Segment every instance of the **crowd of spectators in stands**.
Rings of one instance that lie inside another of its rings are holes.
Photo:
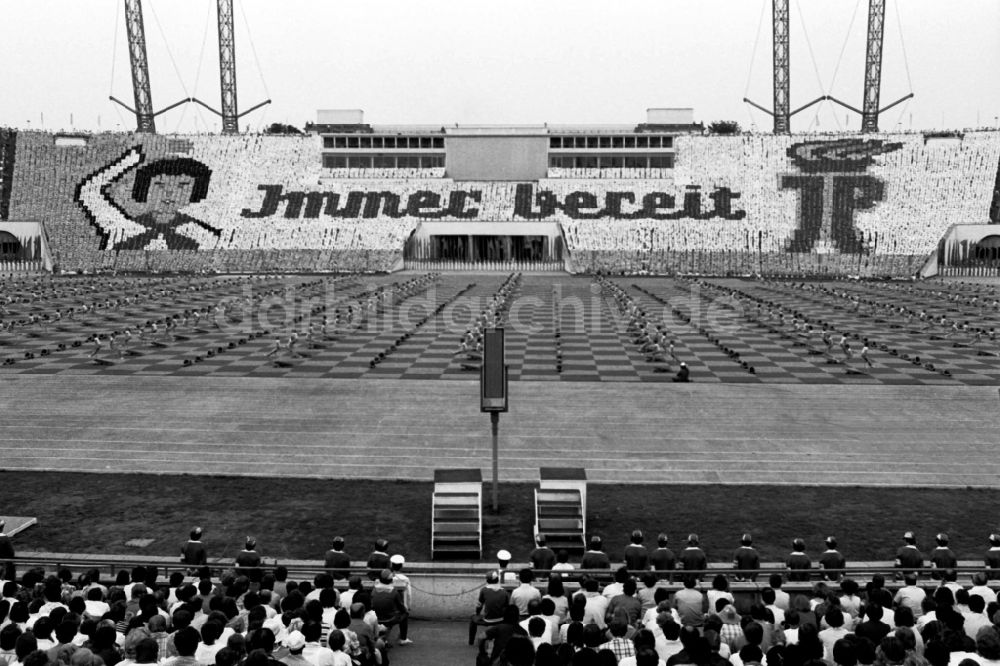
[[[838,171],[835,150],[822,157],[823,165],[812,178],[871,177],[871,200],[851,202],[850,227],[827,228],[831,211],[808,208],[828,204],[781,185],[782,176],[800,174],[788,151],[804,142],[828,141],[826,136],[743,135],[735,137],[677,137],[675,168],[637,172],[557,170],[537,184],[561,202],[578,191],[589,193],[602,207],[609,193],[632,192],[631,212],[647,192],[668,193],[679,203],[688,184],[705,188],[697,219],[632,219],[633,212],[588,221],[559,210],[546,219],[562,224],[576,270],[637,273],[913,275],[952,224],[988,220],[1000,148],[996,132],[973,132],[945,145],[924,141],[921,135],[887,135],[873,140],[901,148],[885,149],[860,171],[854,166]],[[476,220],[515,221],[515,183],[496,181],[454,183],[438,170],[324,170],[316,137],[234,136],[142,136],[145,162],[181,155],[212,166],[209,196],[183,205],[184,213],[219,232],[205,235],[198,250],[168,250],[140,234],[134,244],[116,235],[114,244],[101,251],[98,235],[77,199],[77,188],[137,144],[129,135],[104,134],[89,136],[85,148],[59,148],[50,133],[29,132],[18,135],[16,181],[11,200],[11,218],[44,222],[54,258],[62,270],[219,270],[228,272],[274,270],[343,270],[357,272],[388,270],[402,255],[403,244],[421,219],[412,216],[359,219],[242,216],[241,210],[260,201],[259,185],[282,184],[288,191],[345,193],[355,190],[392,193],[402,200],[419,191],[433,192],[446,201],[454,189],[479,192]],[[792,238],[806,217],[823,220],[823,248],[790,252]],[[723,187],[738,195],[731,203],[747,213],[741,220],[710,215],[709,189]],[[112,183],[108,194],[135,219],[136,212],[123,187]]]
[[[303,189],[318,187],[321,171],[314,139],[252,135],[199,137],[142,136],[145,164],[163,156],[182,156],[211,165],[208,196],[179,204],[185,214],[219,233],[199,233],[198,249],[169,249],[155,239],[151,242],[143,235],[130,237],[112,235],[106,249],[99,249],[100,239],[95,230],[104,223],[103,219],[89,220],[78,200],[98,171],[115,163],[129,145],[122,135],[93,135],[85,149],[60,149],[53,144],[52,134],[29,133],[19,136],[17,169],[21,176],[11,198],[12,216],[44,222],[57,270],[214,271],[224,272],[313,271],[374,272],[389,270],[402,256],[403,243],[417,225],[414,219],[381,218],[360,220],[328,219],[321,224],[315,219],[257,219],[240,215],[243,208],[258,200],[257,184],[284,183]],[[129,212],[128,219],[135,220],[136,210],[128,192],[112,183],[108,190],[117,210]]]
[[[675,220],[623,219],[614,221],[560,219],[576,270],[586,272],[725,275],[734,274],[909,276],[918,271],[951,224],[987,222],[1000,147],[991,133],[966,134],[961,143],[945,147],[930,145],[915,136],[886,136],[885,141],[901,141],[903,149],[882,154],[868,170],[885,185],[879,200],[854,212],[855,238],[832,236],[824,247],[809,251],[790,251],[793,234],[804,217],[829,217],[831,210],[810,210],[795,190],[779,188],[782,176],[797,173],[786,152],[795,143],[824,137],[754,135],[730,138],[677,137],[676,164],[671,173],[673,192],[686,182],[711,186],[725,184],[741,194],[737,202],[747,213],[745,220]],[[646,186],[625,176],[573,183],[571,178],[553,179],[544,186],[562,194],[576,188],[594,192],[600,202],[605,192],[635,191]],[[820,172],[860,174],[855,168],[838,170],[834,158],[823,156],[828,163]],[[859,242],[863,252],[836,253],[832,251]]]
[[[895,582],[887,586],[885,577],[876,573],[863,585],[844,574],[845,562],[832,536],[825,541],[826,549],[814,564],[801,539],[794,540],[783,570],[768,569],[767,582],[733,595],[728,575],[719,573],[705,586],[707,561],[695,535],[689,535],[684,548],[675,556],[661,533],[656,550],[646,550],[637,530],[624,552],[625,564],[612,572],[600,540],[593,541],[581,560],[582,576],[552,567],[552,554],[541,544],[531,553],[532,567],[519,570],[517,585],[504,584],[510,553],[498,552],[499,569],[488,572],[469,630],[469,644],[478,646],[478,663],[499,666],[655,665],[742,666],[986,666],[1000,662],[1000,604],[989,580],[1000,572],[1000,535],[991,535],[985,571],[973,574],[970,586],[957,583],[956,562],[945,534],[936,535],[936,548],[926,557],[917,547],[914,533],[907,532],[897,553]],[[750,534],[744,534],[732,557],[735,581],[753,581],[763,573]],[[542,590],[533,585],[538,564],[549,565],[548,583]],[[782,588],[785,580],[809,585],[808,593],[790,593]],[[568,578],[579,582],[579,591],[570,594],[564,585]]]
[[[27,570],[18,580],[9,566],[0,571],[0,664],[11,666],[129,666],[133,664],[164,664],[170,666],[295,666],[387,666],[390,646],[412,644],[407,634],[411,590],[408,578],[403,574],[404,556],[375,551],[369,559],[371,584],[364,585],[360,576],[351,575],[347,589],[341,585],[348,572],[338,567],[303,581],[291,581],[286,568],[264,569],[254,537],[249,537],[233,568],[214,579],[207,566],[201,528],[194,528],[181,553],[181,562],[190,566],[187,572],[177,571],[164,580],[156,566],[139,566],[119,572],[113,583],[107,586],[96,568],[76,576],[64,567],[54,576],[37,567]],[[328,564],[344,564],[340,559],[327,557]],[[376,547],[387,549],[389,543],[381,539]],[[333,554],[344,540],[336,539]]]
[[[1000,534],[990,535],[984,570],[972,574],[971,585],[958,583],[957,562],[946,534],[936,534],[934,549],[924,555],[913,532],[903,533],[895,564],[895,582],[877,573],[863,584],[851,577],[833,536],[825,540],[825,550],[813,560],[802,539],[794,539],[782,569],[762,564],[751,535],[743,534],[730,552],[731,571],[713,575],[697,534],[689,534],[675,554],[665,533],[658,535],[655,548],[646,548],[642,532],[634,530],[615,568],[600,536],[592,537],[576,568],[539,538],[526,566],[513,570],[509,551],[497,552],[497,567],[488,571],[469,628],[469,644],[477,647],[477,664],[496,666],[680,665],[715,666],[988,666],[1000,661],[1000,605],[990,579],[1000,579]],[[203,530],[196,526],[180,549],[181,570],[164,577],[154,565],[120,571],[109,586],[96,568],[77,575],[62,567],[53,576],[33,567],[16,576],[10,565],[0,569],[0,661],[6,666],[107,666],[145,664],[176,666],[311,666],[388,665],[390,646],[412,644],[407,632],[413,593],[402,555],[392,553],[388,539],[377,539],[360,572],[341,536],[333,539],[322,570],[310,580],[290,581],[287,568],[265,566],[254,537],[248,537],[231,570],[215,579],[205,564],[212,558],[202,542]]]

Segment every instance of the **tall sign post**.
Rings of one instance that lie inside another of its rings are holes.
[[[494,513],[498,512],[498,435],[499,413],[508,411],[508,379],[504,353],[504,328],[484,329],[483,344],[483,358],[480,377],[481,412],[489,412],[491,417],[492,449],[492,507]]]

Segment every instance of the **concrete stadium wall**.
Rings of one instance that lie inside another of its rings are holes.
[[[548,166],[548,136],[530,137],[448,136],[445,143],[446,151],[446,176],[457,181],[479,181],[486,180],[509,181],[535,181],[546,177]]]

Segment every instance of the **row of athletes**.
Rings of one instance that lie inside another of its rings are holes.
[[[310,321],[302,331],[293,330],[286,336],[276,337],[265,357],[286,356],[293,358],[302,358],[306,356],[297,350],[303,338],[309,349],[323,348],[323,342],[336,341],[342,335],[362,328],[371,316],[375,316],[426,290],[431,284],[439,279],[440,274],[431,273],[412,278],[405,282],[382,286],[364,292],[350,299],[342,308],[335,308],[331,318],[324,314],[318,322]]]
[[[134,295],[122,298],[97,300],[91,302],[100,306],[109,307],[116,301],[139,302],[143,299],[173,296],[177,296],[181,294],[201,291],[208,286],[215,288],[221,283],[214,279],[210,285],[192,282],[192,276],[158,277],[137,279],[116,276],[109,278],[100,277],[90,278],[77,278],[57,282],[51,278],[26,281],[0,282],[5,294],[0,300],[0,311],[7,305],[46,302],[53,298],[92,297],[104,292],[119,294],[123,292],[130,292]],[[236,284],[240,279],[223,280],[221,284]]]
[[[395,282],[367,291],[356,297],[349,303],[345,312],[345,323],[357,325],[363,323],[366,319],[402,302],[412,296],[422,292],[438,279],[440,274],[436,273],[430,273],[412,278],[402,283]]]
[[[60,323],[64,319],[69,321],[82,320],[101,311],[118,311],[147,302],[168,298],[176,299],[187,298],[192,293],[239,283],[234,278],[211,284],[192,283],[187,277],[182,284],[173,284],[181,279],[179,277],[168,283],[166,278],[160,280],[160,284],[138,283],[132,280],[116,278],[62,289],[46,288],[37,285],[27,294],[6,295],[0,302],[0,315],[7,316],[11,314],[9,306],[17,304],[27,304],[47,302],[51,298],[77,298],[81,296],[94,299],[69,307],[57,308],[49,312],[18,313],[6,326],[9,331],[15,325],[25,327],[39,326],[47,330],[49,325]],[[208,314],[209,308],[202,308],[198,314]],[[194,311],[185,311],[185,316],[192,315]]]
[[[274,291],[254,297],[246,296],[243,303],[233,304],[226,300],[221,301],[211,307],[184,310],[181,314],[165,317],[162,328],[157,321],[148,322],[144,325],[135,327],[135,332],[129,327],[119,332],[112,332],[106,335],[96,334],[90,339],[94,347],[88,358],[94,358],[101,354],[106,346],[121,359],[128,354],[129,348],[135,338],[142,342],[149,340],[157,343],[162,340],[175,341],[179,330],[187,329],[198,330],[205,317],[215,329],[221,328],[219,321],[229,321],[231,310],[235,307],[245,311],[254,307],[254,302],[278,292]],[[334,319],[335,329],[343,323],[357,325],[357,320],[368,307],[378,308],[384,303],[393,303],[413,293],[416,288],[426,282],[426,275],[404,283],[382,288],[366,294],[366,299],[359,303],[357,310],[353,305],[349,305],[343,315],[339,309],[335,310]],[[327,339],[336,339],[328,334],[329,319],[324,315],[320,324],[309,323],[305,335],[310,347],[318,347],[318,335]],[[285,352],[294,357],[301,356],[296,349],[299,337],[298,331],[294,331],[285,339],[277,338],[268,357],[280,352]],[[57,310],[57,322],[62,314]]]
[[[801,339],[807,344],[815,333],[815,329],[809,318],[797,311],[786,312],[784,306],[768,301],[758,301],[747,317],[750,321],[776,323],[777,330],[793,337]],[[828,324],[824,323],[820,331],[820,338],[824,347],[823,356],[831,360],[836,360],[834,353],[834,339],[838,337],[836,345],[840,350],[845,362],[853,360],[855,353],[851,345],[849,333],[833,331]],[[858,356],[869,367],[875,367],[870,357],[870,340],[865,336],[862,340]],[[735,302],[741,300],[735,289],[730,295]],[[766,313],[763,309],[767,306]]]
[[[47,333],[49,326],[59,326],[64,319],[68,321],[75,321],[93,313],[100,309],[118,310],[138,303],[140,301],[132,301],[131,296],[120,299],[99,303],[84,304],[77,307],[58,308],[51,312],[37,313],[33,312],[16,319],[5,320],[0,319],[0,326],[3,330],[12,331],[15,327],[29,329],[35,327],[41,327]],[[182,328],[190,325],[197,326],[203,316],[216,315],[210,318],[217,324],[217,317],[222,315],[227,304],[224,302],[209,308],[186,309],[180,314],[172,316]]]
[[[15,318],[3,324],[6,331],[16,326],[25,327],[39,326],[47,330],[49,325],[58,324],[64,320],[71,321],[83,320],[89,315],[98,315],[100,310],[117,311],[147,302],[163,308],[162,298],[188,302],[191,292],[216,291],[221,287],[244,286],[248,280],[235,278],[216,281],[210,284],[192,283],[188,277],[183,284],[164,285],[165,277],[160,285],[134,284],[129,280],[108,282],[104,287],[111,293],[92,301],[65,308],[57,308],[49,312],[15,313]],[[189,326],[198,327],[202,317],[210,318],[216,327],[226,316],[238,321],[238,311],[251,312],[254,305],[267,297],[282,294],[281,290],[273,289],[240,298],[224,298],[211,307],[185,309],[182,314],[172,316],[176,325],[181,328]],[[35,291],[32,298],[13,299],[8,295],[5,302],[23,302],[28,303],[45,300],[48,295],[61,298],[67,295],[64,291],[40,292]],[[0,314],[11,314],[4,306],[4,301],[0,301]],[[84,292],[78,286],[71,290],[73,296]],[[297,286],[297,288],[312,286],[322,281]],[[255,276],[250,281],[265,279]],[[91,289],[97,289],[97,285],[91,285]],[[173,325],[164,320],[164,325]]]
[[[94,346],[88,357],[93,358],[102,353],[105,347],[122,358],[128,354],[130,346],[135,339],[142,343],[149,342],[159,344],[181,340],[180,333],[184,331],[198,332],[207,321],[213,329],[221,330],[220,322],[233,323],[241,320],[240,310],[244,312],[252,308],[255,300],[259,300],[265,296],[255,298],[247,297],[242,303],[224,300],[210,307],[187,309],[182,312],[157,321],[148,321],[144,324],[126,328],[121,331],[104,334],[94,334],[89,340]],[[297,332],[293,332],[288,340],[277,340],[275,346],[294,353],[294,343],[290,338],[298,338]],[[312,346],[317,328],[315,324],[309,323],[308,337]],[[326,335],[327,319],[324,315],[322,325],[322,334]]]
[[[945,315],[930,315],[925,308],[917,311],[901,306],[896,307],[890,304],[885,304],[881,313],[874,308],[869,312],[869,316],[876,316],[880,314],[890,321],[897,320],[901,325],[912,328],[914,332],[942,335],[944,339],[954,339],[972,344],[979,344],[985,339],[996,344],[996,332],[995,327],[973,326],[968,319],[949,318]],[[856,314],[860,313],[856,304],[853,310]]]
[[[834,360],[834,339],[837,338],[836,347],[839,348],[845,362],[853,360],[855,353],[847,333],[834,331],[824,322],[820,331],[820,337],[823,344],[825,357]],[[971,328],[967,321],[960,325],[956,322],[952,322],[951,331],[942,337],[949,340],[953,335],[957,335],[970,345],[976,346],[987,340],[991,346],[996,346],[997,339],[995,329]],[[785,330],[790,335],[809,341],[815,333],[815,328],[804,319],[792,314]],[[861,346],[857,356],[869,367],[875,367],[869,356],[871,347],[870,339],[864,336],[861,340]],[[777,318],[779,327],[786,327],[785,314],[779,312]],[[940,325],[946,328],[945,319],[942,316]],[[767,319],[772,319],[772,312],[768,311]]]
[[[864,301],[848,293],[826,288],[792,284],[790,288],[821,293],[827,296],[848,299],[851,303],[850,310],[861,317],[860,303],[870,303],[875,310],[884,310],[883,314],[890,320],[894,317],[898,318],[902,324],[912,327],[914,318],[920,322],[921,328],[917,333],[936,328],[941,328],[946,332],[945,337],[963,336],[974,342],[981,342],[985,337],[995,342],[996,338],[995,328],[977,327],[972,325],[969,320],[956,318],[950,319],[944,315],[929,315],[926,309],[915,310],[892,303],[882,303],[875,301]],[[738,302],[748,299],[755,301],[754,307],[745,310],[751,320],[761,321],[765,320],[770,321],[777,319],[778,325],[782,327],[786,326],[786,317],[791,319],[791,326],[795,332],[801,333],[811,329],[809,318],[797,310],[787,311],[785,307],[777,303],[753,297],[738,291],[730,289],[731,298]]]
[[[89,315],[96,315],[99,310],[119,310],[140,304],[147,300],[186,297],[186,292],[203,290],[201,285],[189,285],[184,290],[154,289],[112,299],[99,300],[73,307],[57,308],[51,312],[32,313],[5,322],[0,319],[0,330],[13,333],[15,328],[30,329],[37,326],[47,333],[50,326],[59,327],[64,320],[69,321],[83,320]],[[172,339],[180,329],[197,329],[206,320],[219,329],[219,322],[225,318],[232,304],[224,300],[210,307],[189,308],[180,313],[155,321],[149,321],[115,332],[95,335],[87,340],[95,345],[94,357],[107,344],[116,349],[133,336],[157,338],[162,335]]]
[[[656,549],[648,549],[643,545],[644,537],[640,529],[631,533],[629,544],[624,548],[622,560],[627,570],[669,572],[677,570],[704,571],[708,568],[708,559],[697,534],[689,534],[685,547],[676,554],[668,547],[669,539],[663,532],[658,535]],[[814,562],[806,552],[806,544],[802,538],[792,539],[792,549],[784,562],[790,581],[808,581],[816,570],[826,580],[836,581],[843,577],[847,562],[843,554],[838,550],[836,537],[830,536],[824,540],[825,549]],[[949,546],[949,535],[939,532],[935,537],[936,547],[926,556],[918,548],[915,534],[908,530],[902,537],[903,545],[898,548],[894,564],[900,576],[907,572],[930,568],[934,579],[940,578],[944,571],[958,567],[957,557]],[[761,559],[750,534],[742,534],[738,548],[733,551],[731,561],[737,581],[755,581],[760,572]],[[544,535],[536,537],[536,546],[528,557],[535,570],[560,570],[574,568],[566,565],[563,553],[557,554],[547,547]],[[592,536],[579,565],[580,569],[588,570],[611,569],[611,559],[604,549],[602,537]],[[1000,534],[994,533],[988,537],[989,548],[984,555],[984,564],[990,579],[1000,579]]]
[[[849,310],[859,316],[866,316],[862,311],[862,305],[866,308],[868,316],[883,316],[889,321],[898,321],[900,326],[912,327],[917,332],[941,333],[945,339],[957,338],[974,345],[988,340],[995,345],[996,341],[995,327],[973,326],[968,319],[963,317],[949,317],[944,314],[931,314],[925,307],[918,310],[901,305],[897,301],[887,302],[861,298],[856,294],[824,287],[801,284],[792,287],[800,290],[818,292],[850,302]],[[988,313],[1000,314],[1000,300],[993,298],[992,302],[985,298],[981,300],[977,296],[965,297],[955,293],[952,298],[947,299],[949,304],[960,300],[970,307],[977,308],[978,316],[983,317]],[[928,292],[919,289],[921,297]],[[949,312],[955,309],[948,307]]]
[[[989,311],[1000,313],[1000,300],[993,290],[977,293],[967,294],[956,292],[915,288],[909,285],[901,289],[889,284],[884,284],[879,287],[885,291],[895,291],[904,293],[916,298],[926,300],[930,297],[945,301],[949,306],[960,305],[975,309],[979,312],[980,316]],[[804,283],[798,283],[791,286],[803,290],[818,291],[851,301],[854,311],[860,311],[862,306],[868,308],[870,314],[899,310],[910,311],[894,304],[899,300],[894,298],[892,302],[880,301],[873,298],[863,298],[859,294],[840,289],[835,289],[823,286]]]
[[[182,326],[172,316],[165,319],[162,327],[156,322],[150,322],[143,326],[136,326],[133,333],[133,327],[128,327],[118,332],[114,331],[105,334],[97,333],[91,336],[89,341],[92,345],[92,351],[88,354],[88,358],[97,358],[103,353],[106,346],[111,355],[117,355],[120,360],[131,353],[131,348],[136,341],[141,344],[150,343],[162,345],[165,340],[173,341],[178,338],[178,329]]]
[[[690,372],[687,364],[678,358],[675,351],[675,341],[668,336],[662,323],[654,324],[636,299],[627,294],[624,289],[599,274],[595,279],[601,290],[613,298],[620,314],[627,317],[626,332],[632,336],[632,342],[640,353],[645,354],[645,362],[656,364],[652,371],[664,373],[672,371],[671,361],[678,363],[678,371],[672,381],[679,382],[690,382]]]
[[[813,320],[797,310],[788,310],[780,304],[754,297],[734,289],[713,286],[713,288],[728,292],[731,303],[737,309],[741,308],[749,321],[765,324],[775,331],[800,340],[808,347],[816,332]],[[834,352],[834,344],[838,348],[845,364],[850,364],[855,357],[855,349],[851,343],[851,335],[845,332],[837,332],[824,322],[819,332],[823,348],[818,352],[831,362],[840,362]],[[866,337],[861,337],[857,357],[869,368],[875,367],[870,355],[873,343]],[[745,300],[755,301],[755,305],[752,309],[745,307]],[[883,345],[883,350],[888,350],[888,346]]]
[[[521,279],[521,273],[513,273],[505,280],[493,295],[488,305],[477,315],[470,328],[465,331],[460,340],[458,349],[454,352],[453,356],[464,356],[466,360],[472,363],[462,363],[463,369],[472,370],[479,370],[479,363],[482,359],[484,330],[504,326],[507,320],[510,303],[520,285]]]

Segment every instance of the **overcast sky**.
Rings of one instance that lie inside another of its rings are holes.
[[[767,131],[771,118],[741,102],[745,95],[766,107],[772,106],[770,0],[505,0],[489,3],[478,0],[235,0],[239,109],[247,109],[269,97],[273,104],[241,118],[241,129],[282,121],[301,127],[319,108],[361,108],[371,124],[449,124],[632,123],[644,121],[647,107],[693,107],[695,120],[731,119]],[[93,130],[132,129],[135,117],[108,100],[109,94],[133,105],[122,0],[0,0],[0,126],[70,129]],[[912,91],[915,98],[882,114],[881,129],[959,128],[1000,124],[1000,3],[996,0],[887,0],[882,96],[883,106]],[[861,108],[868,0],[791,0],[792,109],[827,93]],[[153,103],[156,111],[189,95],[220,107],[215,0],[145,0],[143,4]],[[793,117],[793,130],[859,128],[858,116],[826,102]],[[219,131],[219,118],[194,104],[157,116],[160,132]]]

